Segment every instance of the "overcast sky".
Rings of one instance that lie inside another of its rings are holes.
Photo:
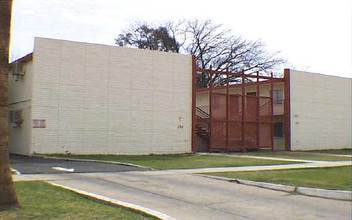
[[[214,23],[222,24],[227,28],[232,29],[233,33],[249,40],[255,40],[260,39],[267,44],[267,48],[270,52],[281,51],[281,56],[289,61],[288,67],[300,70],[347,77],[352,77],[351,51],[352,5],[351,0],[214,0],[210,1],[204,0],[133,0],[129,1],[109,0],[14,0],[13,11],[11,41],[11,56],[18,58],[33,51],[33,41],[35,36],[103,44],[114,45],[114,39],[131,21],[139,20],[153,22],[186,19],[212,19]]]

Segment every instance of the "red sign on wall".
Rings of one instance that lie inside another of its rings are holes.
[[[40,119],[33,119],[33,128],[45,128],[46,127],[45,122],[46,121],[42,119],[38,120]]]

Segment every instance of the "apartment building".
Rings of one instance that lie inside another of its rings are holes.
[[[194,56],[154,51],[42,38],[35,38],[34,52],[12,63],[12,71],[9,77],[9,143],[11,153],[31,155],[35,153],[114,154],[154,154],[197,152],[222,152],[264,149],[293,151],[298,150],[335,149],[351,148],[351,79],[286,69],[282,78],[269,75],[222,72],[196,68]],[[211,79],[207,87],[201,88],[196,85],[196,78],[203,75]]]

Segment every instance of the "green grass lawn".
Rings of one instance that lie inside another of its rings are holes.
[[[0,219],[11,220],[44,219],[42,220],[53,219],[65,219],[69,220],[82,219],[88,220],[99,219],[128,219],[132,220],[139,219],[156,219],[145,215],[121,208],[96,202],[64,189],[47,184],[46,182],[16,182],[15,185],[17,194],[21,208],[15,208],[8,210],[0,211]]]
[[[183,154],[181,155],[72,155],[68,156],[60,155],[54,155],[56,156],[72,158],[85,159],[89,159],[105,161],[111,161],[134,164],[152,168],[159,170],[172,169],[187,169],[196,168],[219,167],[225,167],[248,166],[270,165],[279,164],[288,164],[292,162],[280,161],[258,159],[244,158],[221,156],[201,155],[197,154]]]
[[[302,169],[291,170],[271,171],[264,171],[242,172],[235,172],[213,173],[208,173],[208,175],[227,177],[237,179],[242,179],[263,182],[275,183],[287,185],[296,186],[329,189],[347,190],[351,190],[352,183],[351,176],[352,169],[350,165],[346,167],[324,168]]]
[[[235,153],[235,155],[239,155],[239,156],[243,155],[258,156],[277,157],[295,159],[311,160],[320,161],[350,161],[352,157],[345,156],[347,157],[339,156],[332,156],[321,154],[321,155],[302,152],[276,152],[268,151],[266,152],[253,152],[239,153]]]
[[[343,149],[341,150],[324,150],[310,151],[308,152],[319,153],[333,154],[342,155],[352,155],[352,149]]]

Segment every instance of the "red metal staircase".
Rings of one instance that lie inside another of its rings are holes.
[[[196,115],[197,119],[196,126],[196,134],[200,137],[206,140],[209,140],[209,135],[210,137],[209,131],[210,133],[209,124],[209,114],[198,107],[196,107]]]

